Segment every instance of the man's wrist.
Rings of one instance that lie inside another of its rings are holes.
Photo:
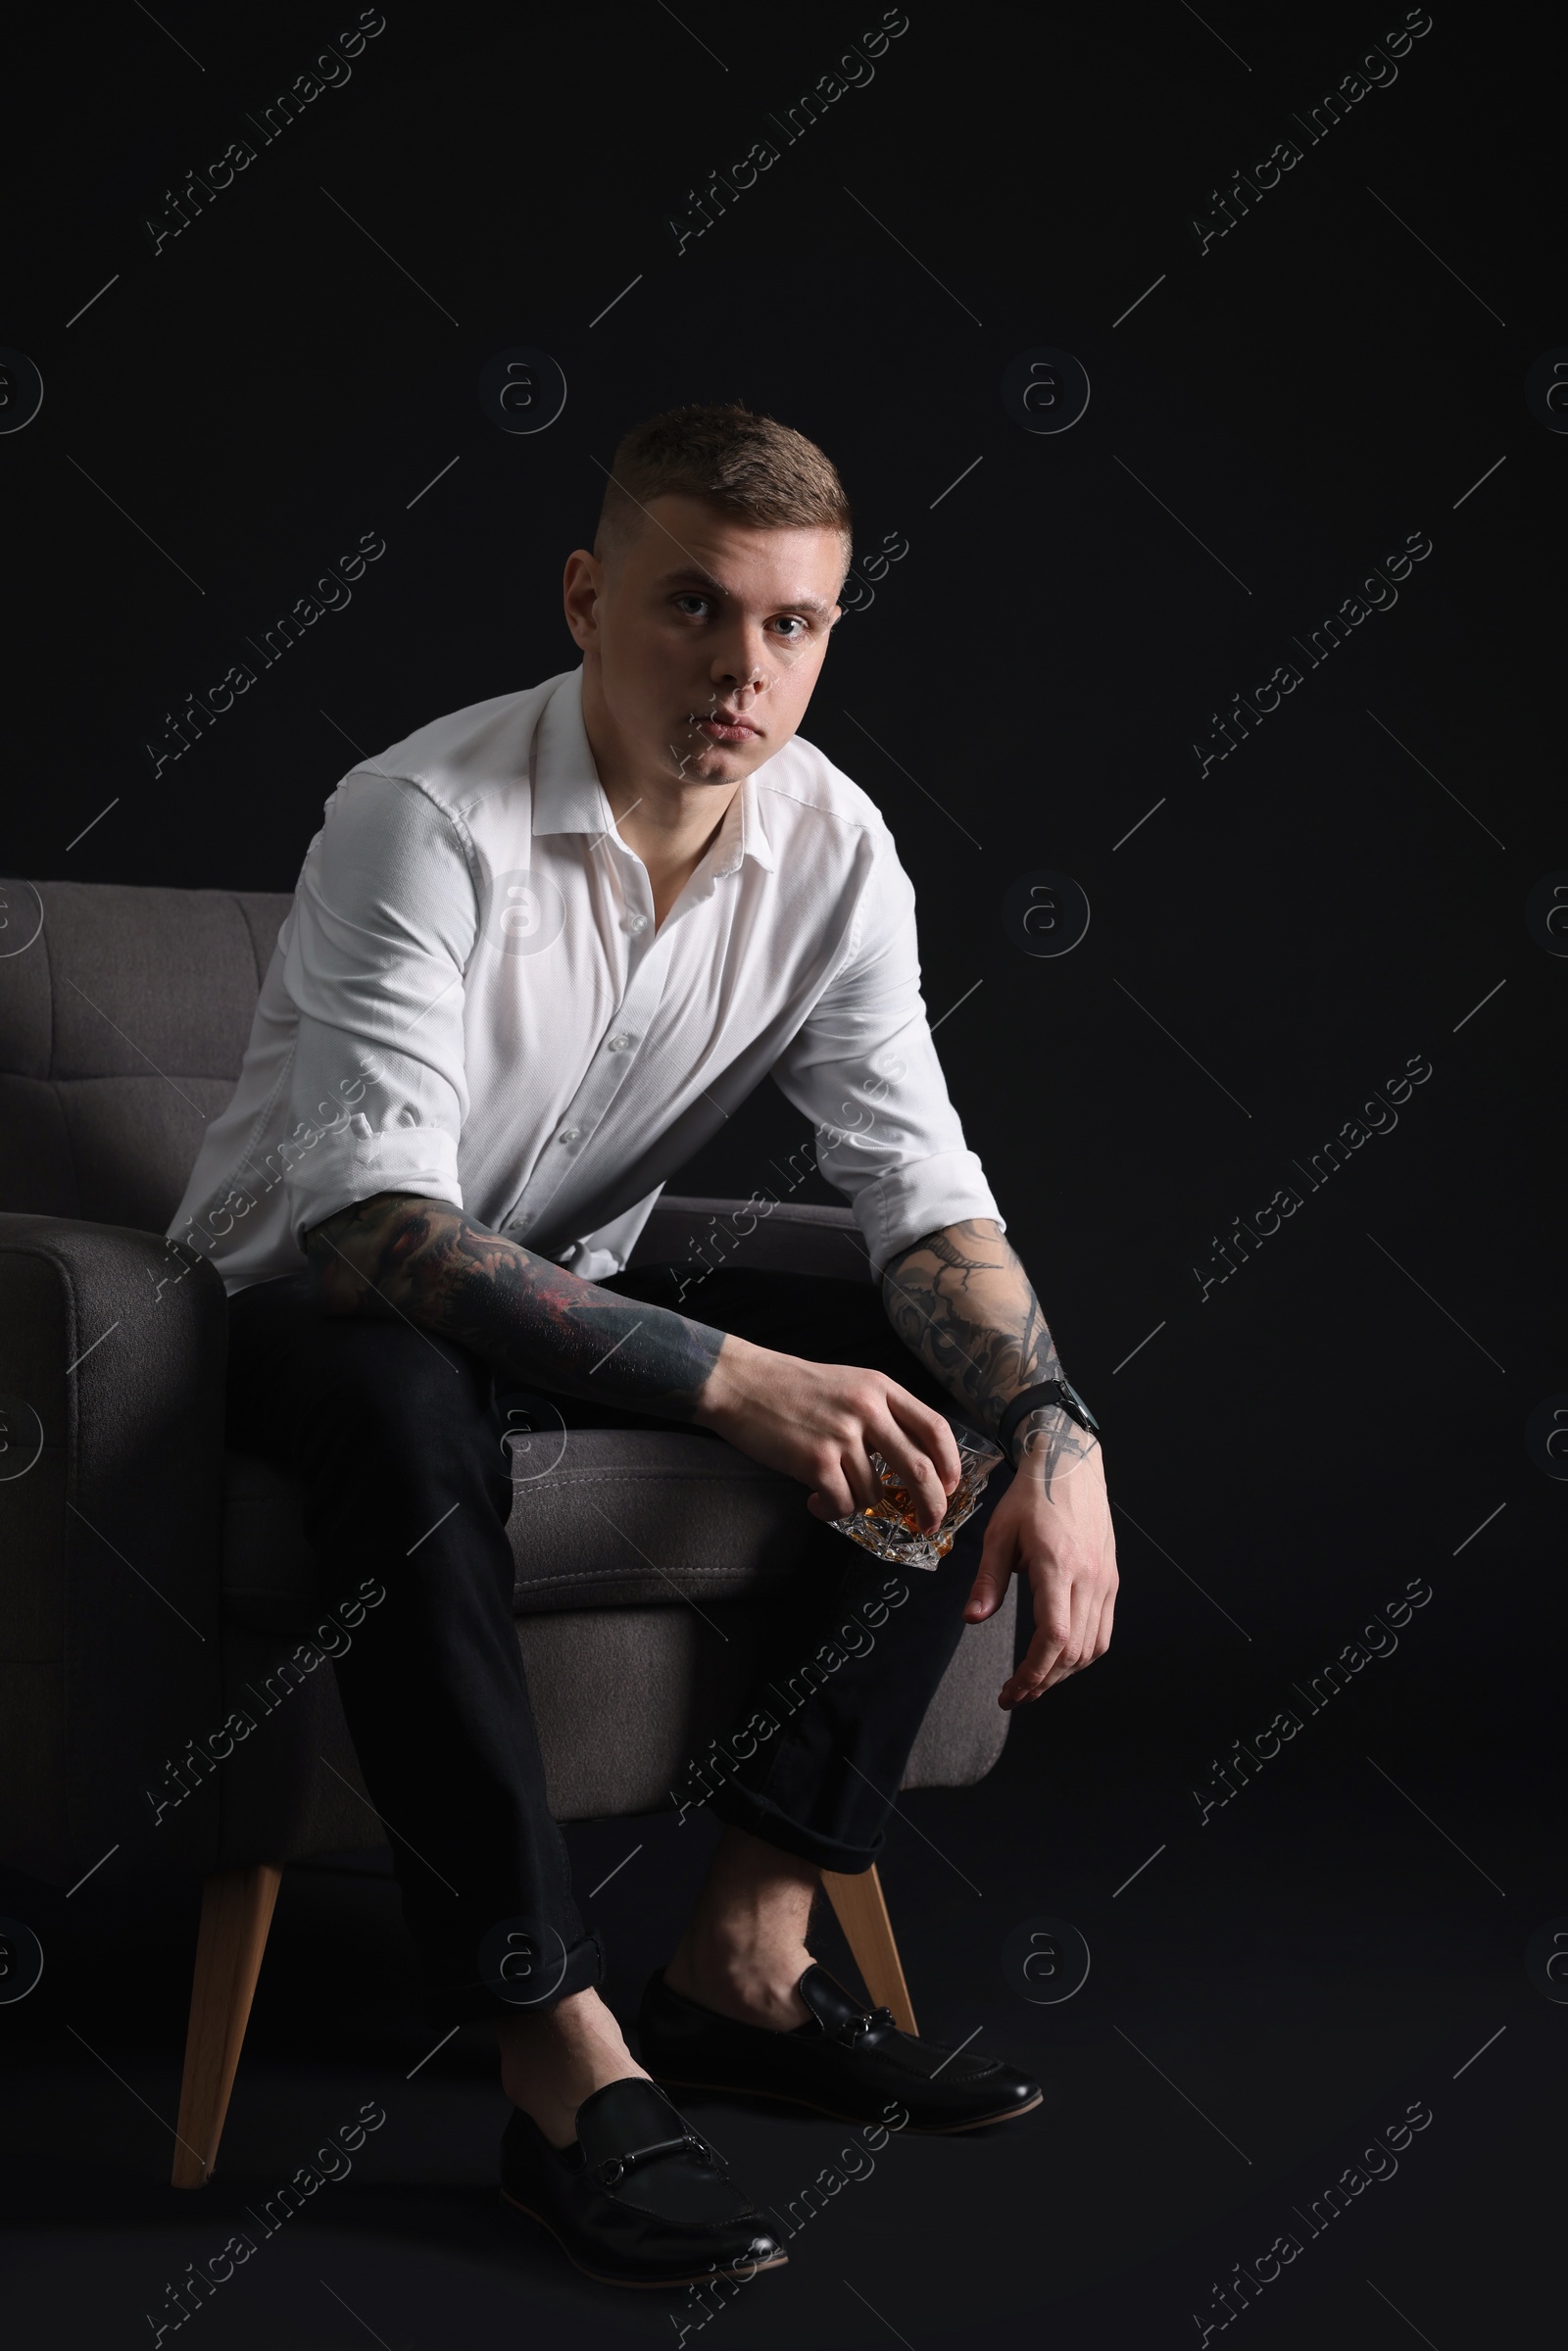
[[[733,1425],[745,1385],[745,1357],[762,1351],[734,1334],[725,1333],[710,1374],[697,1394],[691,1416],[693,1424],[723,1433],[726,1427]]]
[[[1099,1435],[1099,1424],[1089,1406],[1072,1385],[1058,1374],[1020,1390],[1004,1407],[999,1418],[995,1440],[1009,1465],[1015,1465],[1022,1453],[1022,1432],[1042,1413],[1048,1416],[1042,1425],[1053,1432],[1063,1422],[1093,1438]]]
[[[1014,1465],[1043,1441],[1054,1443],[1063,1440],[1075,1440],[1078,1449],[1086,1453],[1098,1445],[1101,1441],[1095,1432],[1086,1430],[1062,1405],[1046,1404],[1037,1407],[1018,1423],[1013,1432],[1011,1449]]]
[[[1058,1428],[1067,1417],[1061,1406],[1040,1406],[1013,1424],[1004,1451],[1007,1467],[1017,1469],[1027,1451],[1028,1440],[1032,1433]]]
[[[1062,1406],[1046,1404],[1028,1413],[1015,1430],[1012,1447],[1015,1482],[1040,1486],[1046,1500],[1058,1501],[1063,1486],[1101,1446],[1098,1435],[1083,1428]]]

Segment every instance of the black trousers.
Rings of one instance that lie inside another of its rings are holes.
[[[419,1954],[432,2015],[463,2020],[549,2004],[603,1978],[603,1948],[573,1903],[565,1844],[551,1814],[512,1609],[514,1568],[506,1529],[514,1497],[506,1437],[510,1390],[474,1352],[407,1322],[326,1318],[306,1272],[252,1286],[229,1298],[228,1442],[285,1464],[304,1479],[306,1527],[325,1594],[375,1578],[386,1592],[334,1670],[367,1787],[388,1831],[406,1919]],[[935,1572],[892,1570],[802,1507],[804,1562],[770,1605],[753,1691],[709,1808],[717,1817],[815,1864],[849,1874],[870,1867],[925,1708],[957,1643],[989,1509],[1007,1481],[1003,1474]],[[879,1368],[937,1409],[962,1416],[889,1325],[872,1285],[723,1267],[708,1276],[683,1308],[707,1324],[804,1358]],[[568,1427],[671,1427],[669,1420],[553,1394],[547,1398]],[[657,1264],[625,1272],[602,1285],[629,1298],[675,1306],[681,1270]],[[907,1594],[891,1608],[883,1594],[891,1577]]]

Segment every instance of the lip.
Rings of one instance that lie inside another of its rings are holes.
[[[689,712],[687,721],[715,740],[737,742],[757,737],[761,731],[743,714],[721,710],[707,713]]]

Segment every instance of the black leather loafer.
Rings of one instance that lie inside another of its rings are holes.
[[[733,2021],[671,1990],[659,1970],[646,1986],[639,2017],[640,2058],[651,2074],[671,2085],[739,2091],[807,2106],[848,2122],[879,2124],[919,2132],[956,2132],[1003,2121],[1031,2110],[1043,2100],[1041,2085],[993,2059],[951,2050],[901,2032],[887,2007],[863,2010],[821,1966],[812,1964],[797,1986],[811,2018],[796,2029],[776,2031]]]
[[[601,2282],[641,2287],[678,2286],[729,2275],[744,2282],[759,2271],[782,2266],[788,2258],[718,2155],[651,2082],[630,2076],[594,2092],[577,2111],[578,2139],[558,2150],[520,2108],[514,2111],[502,2144],[502,2200],[544,2225],[579,2269]]]

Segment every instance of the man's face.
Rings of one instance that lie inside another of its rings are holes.
[[[655,772],[672,781],[732,786],[783,747],[803,720],[840,610],[836,601],[844,570],[844,542],[828,527],[754,527],[698,499],[667,494],[650,502],[637,533],[603,563],[579,550],[568,560],[564,589],[568,624],[585,657],[584,709],[595,746],[630,778]]]

